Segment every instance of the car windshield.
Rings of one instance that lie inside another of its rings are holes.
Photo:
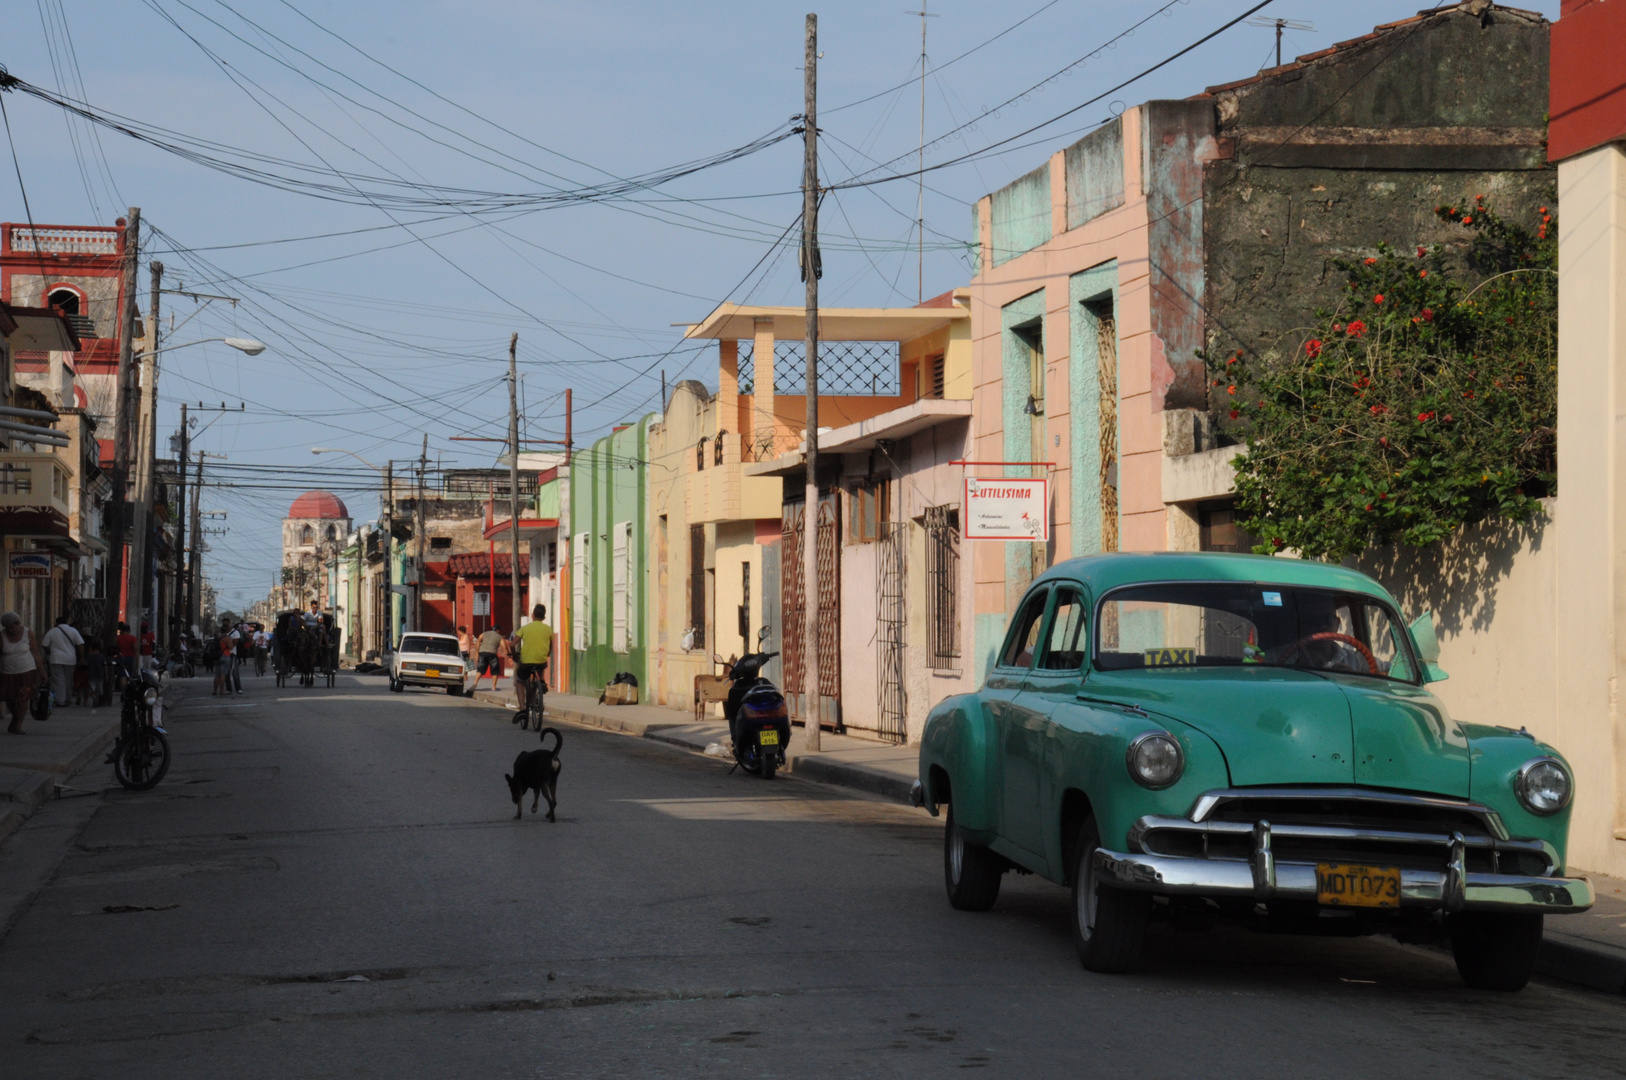
[[[422,636],[408,635],[402,639],[399,651],[403,653],[413,653],[455,656],[459,655],[458,644],[455,639],[447,639]]]
[[[1095,663],[1102,670],[1166,667],[1204,667],[1258,665],[1341,672],[1415,683],[1417,671],[1397,618],[1387,605],[1369,596],[1323,589],[1250,583],[1166,583],[1113,590],[1100,604]]]

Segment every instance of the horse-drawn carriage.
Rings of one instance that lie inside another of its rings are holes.
[[[338,668],[339,636],[331,615],[322,614],[313,625],[307,621],[305,612],[289,611],[279,614],[273,637],[277,686],[285,686],[291,676],[297,675],[301,686],[315,686],[318,675],[324,677],[328,687],[334,687]]]

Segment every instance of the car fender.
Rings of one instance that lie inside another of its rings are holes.
[[[1512,838],[1541,840],[1553,848],[1560,872],[1564,870],[1570,819],[1575,799],[1575,770],[1557,750],[1526,733],[1489,725],[1460,724],[1469,741],[1470,779],[1470,799],[1497,811]],[[1570,802],[1561,811],[1548,815],[1538,815],[1526,809],[1516,794],[1514,782],[1519,770],[1531,760],[1540,757],[1551,757],[1561,762],[1570,775],[1572,787]]]
[[[1052,868],[1068,866],[1066,849],[1077,822],[1068,818],[1078,810],[1069,804],[1068,792],[1081,792],[1096,818],[1103,846],[1118,851],[1135,850],[1129,834],[1136,821],[1149,814],[1185,817],[1203,791],[1230,786],[1229,771],[1219,745],[1207,734],[1177,720],[1130,707],[1082,701],[1061,704],[1052,716],[1053,734],[1045,769],[1054,800],[1046,817],[1045,854]],[[1142,734],[1160,731],[1173,735],[1183,749],[1185,764],[1180,778],[1167,788],[1154,790],[1143,787],[1130,776],[1127,763],[1128,746]]]
[[[991,723],[977,694],[952,695],[937,704],[929,713],[921,743],[918,769],[925,805],[935,816],[937,805],[953,801],[955,822],[981,843],[991,839],[996,820],[994,809],[997,801],[990,787],[993,775],[991,757],[995,743],[990,728]],[[943,789],[942,778],[947,777],[948,791]]]

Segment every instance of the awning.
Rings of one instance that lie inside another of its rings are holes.
[[[973,402],[961,399],[922,399],[902,407],[852,424],[821,433],[819,440],[820,455],[873,451],[878,441],[900,440],[939,425],[969,419]],[[784,476],[805,468],[805,441],[795,450],[769,461],[743,465],[743,474],[753,476]]]
[[[519,520],[519,532],[522,540],[528,540],[546,530],[558,528],[558,518],[528,518],[522,516]],[[511,528],[509,519],[502,519],[487,526],[483,534],[483,539],[500,541],[510,536]]]
[[[464,553],[452,556],[448,561],[448,574],[452,576],[475,578],[487,578],[493,573],[499,578],[505,581],[510,580],[512,573],[512,561],[509,553],[498,553],[495,557],[495,568],[486,553]]]

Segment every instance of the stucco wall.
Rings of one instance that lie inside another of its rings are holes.
[[[680,645],[688,625],[690,516],[687,492],[695,457],[694,447],[701,437],[715,435],[715,401],[697,381],[685,380],[674,388],[661,421],[650,426],[648,442],[647,532],[651,545],[648,567],[646,615],[651,632],[649,689],[640,700],[684,709],[692,706],[693,676],[713,671],[707,648],[685,652]]]
[[[992,194],[992,265],[998,266],[1045,243],[1052,238],[1051,189],[1051,169],[1047,163]]]

